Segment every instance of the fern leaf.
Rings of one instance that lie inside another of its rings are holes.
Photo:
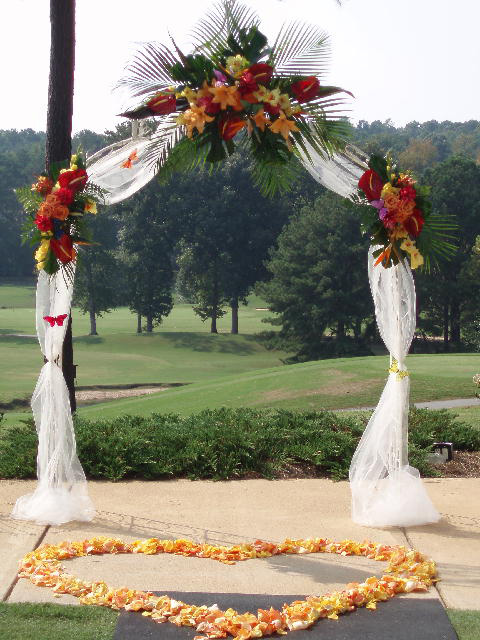
[[[40,205],[43,201],[43,197],[36,191],[32,191],[29,186],[23,186],[15,189],[15,193],[18,200],[22,206],[26,213],[32,215],[36,213]]]

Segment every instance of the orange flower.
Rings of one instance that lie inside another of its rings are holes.
[[[270,128],[272,132],[277,133],[282,135],[287,142],[290,132],[292,131],[294,132],[299,130],[297,126],[293,120],[288,120],[284,112],[280,110],[280,115],[274,122],[270,124]]]
[[[240,99],[240,95],[236,86],[221,85],[216,87],[210,87],[209,92],[214,95],[213,102],[220,104],[221,109],[225,110],[228,106],[232,106],[235,110],[239,111],[243,109]]]
[[[190,139],[193,134],[193,130],[196,128],[199,134],[203,133],[205,124],[213,121],[214,117],[208,116],[205,112],[205,106],[198,107],[191,103],[190,109],[188,109],[182,114],[181,114],[177,120],[177,124],[186,126],[187,130],[187,135]]]
[[[56,218],[61,220],[65,220],[69,214],[69,210],[67,206],[62,205],[60,201],[55,194],[48,194],[44,202],[40,206],[37,214],[49,218]]]
[[[266,125],[270,124],[270,119],[266,117],[265,116],[264,110],[262,107],[255,115],[252,119],[255,123],[258,128],[262,131],[264,131]]]

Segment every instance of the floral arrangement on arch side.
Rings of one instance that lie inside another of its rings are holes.
[[[36,268],[54,276],[63,266],[68,274],[69,266],[76,258],[76,250],[74,245],[91,244],[91,240],[85,217],[89,214],[97,214],[97,201],[101,195],[100,190],[88,182],[88,176],[85,167],[85,160],[81,153],[72,155],[71,160],[58,163],[53,163],[49,174],[41,174],[32,186],[16,189],[16,195],[29,217],[24,227],[23,238],[33,246],[38,245],[35,252]]]
[[[358,183],[359,191],[358,203],[371,205],[363,209],[363,228],[371,236],[371,245],[380,247],[372,253],[376,259],[375,266],[381,264],[387,268],[397,264],[408,258],[412,270],[424,265],[428,268],[432,257],[435,261],[442,257],[448,259],[457,248],[449,240],[454,237],[450,232],[458,227],[448,216],[433,213],[429,199],[430,187],[418,184],[410,171],[401,171],[396,165],[391,155],[387,154],[386,158],[373,154],[368,162],[369,168],[361,177]]]
[[[322,155],[328,155],[344,147],[345,121],[339,117],[341,100],[335,95],[345,91],[338,87],[322,85],[319,78],[325,69],[328,53],[327,36],[316,27],[297,23],[284,26],[271,47],[259,29],[259,20],[255,13],[235,0],[223,0],[199,23],[193,33],[195,52],[185,56],[175,44],[172,50],[158,43],[148,43],[137,55],[128,69],[129,75],[118,84],[128,88],[134,96],[147,96],[141,104],[120,115],[135,120],[159,115],[164,119],[152,142],[151,159],[159,162],[161,174],[192,167],[202,162],[215,163],[232,154],[237,146],[250,146],[255,163],[254,180],[266,195],[287,189],[293,173],[292,153],[298,146],[308,156],[307,143]]]

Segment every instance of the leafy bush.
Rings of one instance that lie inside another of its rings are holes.
[[[79,417],[75,419],[78,454],[88,477],[114,480],[135,477],[151,479],[182,477],[194,479],[229,479],[255,475],[270,478],[292,465],[305,466],[318,475],[341,479],[347,477],[351,458],[368,419],[358,414],[306,411],[235,409],[205,410],[185,418],[174,414],[153,414],[149,416],[120,416],[114,419],[90,421]],[[480,450],[480,432],[458,421],[449,412],[412,409],[410,416],[410,461],[425,475],[435,475],[436,471],[427,463],[427,455],[434,441],[453,441],[456,449]],[[0,430],[0,478],[34,478],[37,441],[33,421],[29,420],[17,427]]]

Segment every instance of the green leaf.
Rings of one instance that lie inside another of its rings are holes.
[[[387,164],[386,159],[382,156],[381,156],[375,154],[371,156],[368,164],[370,168],[376,172],[385,183],[389,181],[389,180],[386,168]]]

